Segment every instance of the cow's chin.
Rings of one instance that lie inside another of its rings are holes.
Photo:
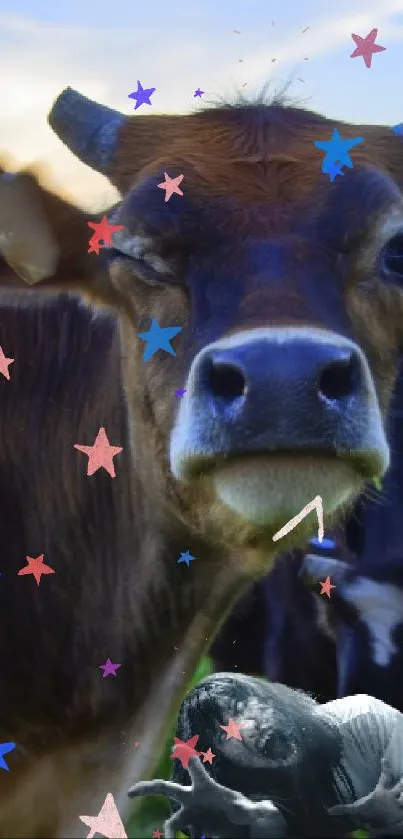
[[[236,514],[235,518],[246,525],[250,535],[260,533],[269,539],[318,495],[322,497],[325,531],[337,512],[347,508],[363,487],[364,479],[352,466],[336,458],[276,456],[272,457],[253,457],[233,460],[215,469],[211,475],[215,495],[226,508]],[[277,550],[284,550],[296,545],[301,545],[313,535],[317,535],[318,521],[314,510],[282,539],[275,543]]]

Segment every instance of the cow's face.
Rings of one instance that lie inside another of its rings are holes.
[[[125,118],[108,114],[80,97],[72,109],[72,91],[60,97],[50,118],[54,128],[80,157],[107,174],[123,195],[110,220],[125,227],[115,235],[108,256],[110,278],[121,309],[126,360],[126,383],[132,402],[138,458],[154,464],[148,468],[186,518],[209,535],[237,546],[273,548],[272,535],[317,495],[322,496],[326,520],[351,503],[368,479],[384,475],[389,456],[383,421],[392,390],[403,332],[403,207],[398,187],[382,168],[374,168],[370,153],[355,156],[356,166],[332,183],[321,171],[321,156],[313,141],[330,137],[333,125],[311,114],[274,107],[221,109],[187,117]],[[149,330],[153,319],[162,327],[180,326],[182,330],[172,341],[176,356],[160,350],[148,361],[143,360],[145,343],[138,335]],[[183,173],[182,194],[164,202],[164,171],[172,178]],[[310,516],[282,542],[282,548],[304,540],[314,527]],[[343,125],[342,136],[354,136],[353,128]],[[69,112],[69,136],[66,140],[66,106]],[[186,389],[182,398],[174,395],[177,388]]]

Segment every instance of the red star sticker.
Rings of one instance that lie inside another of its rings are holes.
[[[322,586],[320,594],[326,594],[330,599],[330,590],[337,587],[333,584],[331,584],[331,579],[329,575],[324,582],[320,582],[321,588]]]
[[[208,761],[211,765],[213,758],[216,756],[212,751],[210,747],[209,748],[206,752],[202,752],[200,753],[203,757],[203,763],[207,763]]]
[[[2,348],[0,346],[0,373],[8,380],[10,380],[10,374],[8,368],[10,364],[14,362],[14,358],[5,357],[5,355]]]
[[[229,718],[228,725],[219,725],[225,732],[226,730],[227,738],[225,739],[235,738],[242,741],[242,737],[240,733],[240,727],[244,727],[245,723],[238,724],[231,718]]]
[[[163,833],[158,829],[153,831],[153,839],[161,839],[162,836],[163,838]]]
[[[171,178],[165,171],[164,173],[165,181],[157,185],[160,188],[166,190],[165,198],[165,202],[169,201],[173,194],[175,193],[183,197],[183,192],[179,189],[179,185],[182,181],[185,175],[180,175],[175,178]]]
[[[41,576],[43,574],[47,575],[56,573],[54,572],[56,571],[49,566],[43,563],[44,554],[34,558],[27,556],[26,557],[28,565],[24,567],[18,571],[18,576],[32,574],[36,581],[39,587]]]
[[[99,254],[99,249],[108,245],[112,245],[112,234],[117,231],[124,229],[124,225],[114,225],[109,223],[106,214],[99,223],[87,221],[87,225],[95,231],[89,242],[89,246],[88,253],[94,252]],[[105,243],[102,245],[98,244],[101,240]]]
[[[89,456],[87,472],[88,477],[93,474],[102,467],[106,469],[113,479],[116,475],[112,458],[122,451],[122,447],[110,446],[106,433],[105,428],[101,427],[94,442],[93,446],[89,446],[74,444],[74,448]]]
[[[174,742],[175,744],[173,753],[169,756],[172,758],[177,758],[181,761],[183,768],[187,768],[191,756],[199,756],[199,752],[195,748],[200,735],[195,735],[187,741],[183,741],[176,737],[174,737]]]
[[[367,68],[371,68],[372,56],[373,54],[378,52],[385,51],[386,47],[374,44],[379,30],[375,28],[364,38],[363,38],[353,33],[351,36],[356,44],[356,48],[349,58],[363,56],[365,64]]]

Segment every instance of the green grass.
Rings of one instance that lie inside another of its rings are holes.
[[[167,799],[162,796],[149,797],[142,798],[139,809],[127,828],[129,839],[151,839],[153,832],[158,829],[162,832],[164,823],[171,813]],[[172,761],[170,757],[175,730],[174,725],[167,737],[166,743],[156,770],[154,777],[168,779],[171,773]],[[210,660],[206,657],[200,664],[186,690],[184,695],[196,684],[213,670]],[[350,835],[356,839],[365,839],[368,835],[366,831],[358,830]],[[181,839],[186,835],[178,831],[176,839]]]

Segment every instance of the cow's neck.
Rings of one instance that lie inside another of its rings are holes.
[[[176,602],[178,606],[177,624],[166,628],[171,649],[165,649],[163,655],[155,654],[155,666],[148,686],[147,697],[137,717],[137,724],[143,736],[136,738],[141,742],[132,767],[135,775],[134,781],[148,774],[153,769],[167,724],[176,710],[179,702],[203,654],[210,646],[218,627],[232,605],[240,596],[246,585],[245,581],[230,575],[227,568],[216,575],[210,575],[206,585],[206,576],[196,568],[193,562],[189,568],[176,565],[177,553],[171,560],[176,566],[174,572],[182,577],[183,586],[176,585]],[[200,597],[193,598],[189,596],[190,589],[184,576],[193,574],[196,584],[193,591],[199,586]],[[188,598],[188,607],[180,608],[181,597]],[[203,563],[203,555],[200,553],[195,562]]]
[[[179,546],[165,542],[165,557],[158,557],[172,567],[173,574],[168,575],[167,587],[160,589],[150,573],[150,586],[143,589],[139,610],[143,609],[144,644],[131,669],[131,675],[141,686],[142,701],[120,732],[115,728],[96,743],[88,744],[87,759],[94,763],[94,774],[87,772],[85,795],[76,790],[79,796],[59,835],[84,836],[74,816],[77,812],[97,814],[107,792],[112,792],[122,819],[126,821],[134,805],[127,797],[127,790],[136,781],[152,776],[166,740],[169,725],[173,722],[181,699],[202,655],[209,647],[217,628],[233,604],[241,595],[249,583],[234,573],[234,559],[231,563],[231,573],[222,556],[212,557],[210,550],[204,554],[200,543],[196,548],[188,544]],[[176,564],[178,554],[188,548],[197,558],[188,568]],[[175,585],[174,576],[176,580],[175,596],[172,600],[171,618],[167,620],[168,587]],[[140,561],[147,563],[147,569],[153,568],[153,558],[144,554]],[[99,772],[102,754],[107,761],[101,783]],[[217,568],[223,569],[218,572],[212,570],[214,558]],[[203,560],[209,568],[207,575],[203,568]],[[145,654],[148,659],[148,667],[144,668]],[[192,574],[193,586],[188,584]]]

